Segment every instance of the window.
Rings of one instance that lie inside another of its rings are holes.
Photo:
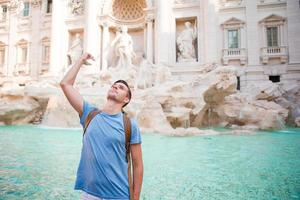
[[[47,0],[46,14],[47,13],[51,13],[52,11],[52,0]]]
[[[6,20],[7,12],[7,6],[6,5],[2,5],[0,8],[1,9],[2,9],[1,15],[0,18],[3,22],[4,21]]]
[[[42,54],[42,62],[46,64],[50,63],[49,62],[50,52],[50,46],[46,45],[43,45]]]
[[[23,17],[29,16],[29,2],[24,2],[23,16],[25,16]]]
[[[3,66],[5,61],[5,49],[0,49],[0,66]]]
[[[238,29],[231,29],[233,30],[228,30],[228,48],[239,48],[238,35]]]
[[[22,55],[21,59],[21,63],[24,64],[27,62],[27,47],[22,47],[21,49]]]
[[[42,48],[42,64],[49,64],[50,52],[50,39],[48,37],[44,37],[41,41],[42,45],[41,44]]]
[[[269,80],[273,82],[273,83],[280,82],[280,76],[269,76]]]
[[[277,47],[278,45],[278,27],[267,27],[267,46],[270,47]]]

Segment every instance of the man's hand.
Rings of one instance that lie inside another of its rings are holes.
[[[72,106],[79,114],[81,117],[83,110],[83,98],[77,90],[73,87],[75,80],[76,77],[82,65],[82,64],[86,64],[89,59],[94,60],[94,58],[91,54],[87,53],[84,53],[69,70],[61,81],[60,84],[61,87],[63,91],[69,102]]]
[[[80,57],[79,61],[81,64],[90,65],[91,65],[88,61],[88,60],[92,60],[95,61],[95,58],[89,53],[85,53]]]

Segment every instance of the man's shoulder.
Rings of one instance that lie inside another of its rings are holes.
[[[130,118],[131,125],[131,129],[134,130],[138,130],[139,129],[139,125],[136,119],[134,118]]]

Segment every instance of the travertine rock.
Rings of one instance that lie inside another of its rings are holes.
[[[36,114],[38,114],[41,109],[40,105],[37,100],[34,99],[30,97],[24,96],[6,95],[2,95],[0,99],[0,122],[3,124],[9,125],[13,125],[26,124],[32,122],[35,118]]]
[[[285,88],[284,87],[284,91],[283,95],[276,99],[275,102],[282,106],[283,107],[289,110],[289,114],[287,119],[287,123],[291,125],[295,125],[300,126],[296,123],[298,122],[297,118],[300,118],[300,87],[299,83],[295,83],[294,85],[290,85]]]
[[[136,117],[140,126],[141,126],[143,131],[150,132],[156,132],[168,134],[173,133],[174,131],[170,124],[168,122],[161,106],[154,98],[149,97],[144,103],[141,107]]]
[[[247,133],[257,129],[277,129],[284,128],[289,111],[290,122],[299,124],[299,87],[284,87],[270,82],[257,86],[250,85],[241,92],[236,92],[236,67],[226,66],[206,65],[196,79],[187,81],[175,81],[168,72],[164,78],[151,85],[142,89],[133,88],[133,98],[131,102],[125,109],[129,116],[137,119],[142,131],[147,132],[155,132],[173,135],[194,135],[217,134],[217,132],[197,129],[200,127],[217,126],[228,126],[236,129],[234,134]],[[0,112],[6,113],[0,116],[0,123],[29,123],[33,121],[38,122],[44,107],[46,111],[43,116],[42,125],[60,127],[80,127],[78,114],[71,106],[63,95],[57,81],[50,80],[42,82],[29,82],[24,86],[6,84],[0,89],[2,96]],[[112,69],[101,73],[100,75],[84,73],[79,76],[75,86],[80,92],[84,99],[101,108],[106,100],[107,92],[114,80],[120,75]],[[13,105],[21,104],[24,108],[20,113],[17,106],[3,106],[4,104]],[[23,116],[26,112],[26,120],[20,120],[18,116]],[[131,79],[131,84],[135,84],[135,79]],[[11,101],[12,96],[19,100]],[[13,116],[8,113],[15,113]]]
[[[57,96],[51,96],[49,100],[46,111],[43,118],[42,123],[42,124],[46,126],[57,127],[64,127],[62,128],[71,127],[81,127],[78,114],[72,107],[64,96],[61,97]],[[87,100],[90,103],[100,108],[103,104],[104,103],[104,99],[99,99],[99,97],[95,98],[87,97],[83,99]]]
[[[215,111],[218,115],[222,121],[226,121],[230,125],[236,125],[243,126],[250,125],[258,127],[260,129],[279,129],[284,128],[285,120],[288,114],[288,110],[284,109],[279,105],[273,102],[263,101],[265,100],[259,100],[247,102],[242,99],[237,95],[232,95],[225,99],[224,104],[217,107]]]

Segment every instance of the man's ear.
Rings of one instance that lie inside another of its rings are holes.
[[[124,103],[128,103],[129,101],[129,99],[130,98],[126,97],[125,96]]]

